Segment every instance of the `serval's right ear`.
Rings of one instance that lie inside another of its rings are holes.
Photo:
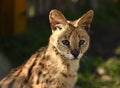
[[[56,25],[58,24],[63,24],[67,23],[67,21],[63,14],[59,11],[55,9],[53,10],[51,10],[49,14],[49,19],[52,31],[53,33],[56,29],[60,29],[62,28]]]

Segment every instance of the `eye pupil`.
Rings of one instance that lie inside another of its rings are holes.
[[[65,45],[69,46],[69,44],[70,44],[68,40],[64,40],[61,42]]]
[[[85,40],[80,40],[79,45],[80,46],[84,44],[85,42]]]

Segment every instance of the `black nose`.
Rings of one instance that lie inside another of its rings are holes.
[[[79,50],[74,49],[74,50],[71,51],[71,53],[76,59],[79,54],[80,53]]]

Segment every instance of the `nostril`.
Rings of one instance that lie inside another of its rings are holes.
[[[76,58],[79,54],[80,53],[79,50],[74,49],[74,50],[71,51],[71,54]]]

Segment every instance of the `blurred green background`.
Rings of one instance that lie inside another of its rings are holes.
[[[27,60],[33,53],[41,47],[47,45],[49,40],[49,37],[51,33],[48,16],[50,10],[55,8],[56,9],[60,10],[64,14],[67,19],[72,20],[79,18],[80,16],[89,10],[92,9],[94,10],[94,16],[90,31],[89,32],[90,38],[91,36],[91,41],[89,49],[83,58],[81,59],[79,72],[78,77],[78,88],[120,88],[120,0],[47,0],[27,0],[25,8],[21,14],[25,16],[25,25],[20,27],[24,29],[25,30],[19,33],[8,32],[9,28],[8,29],[4,29],[4,27],[0,27],[0,53],[6,57],[7,58],[1,58],[0,59],[2,59],[0,63],[1,65],[2,63],[5,70],[7,66],[3,63],[5,59],[9,62],[10,62],[10,67],[15,67],[21,64]],[[0,18],[2,19],[3,11],[1,11],[3,7],[2,6],[4,5],[1,0],[0,7]],[[6,19],[5,27],[6,25],[7,27],[9,23],[9,19]],[[5,20],[0,20],[1,24],[0,26],[2,26],[3,21],[5,21]],[[13,19],[15,15],[12,15]],[[17,27],[16,29],[12,28],[17,31]],[[15,25],[15,22],[12,23]],[[4,30],[4,33],[3,32],[2,30]]]

